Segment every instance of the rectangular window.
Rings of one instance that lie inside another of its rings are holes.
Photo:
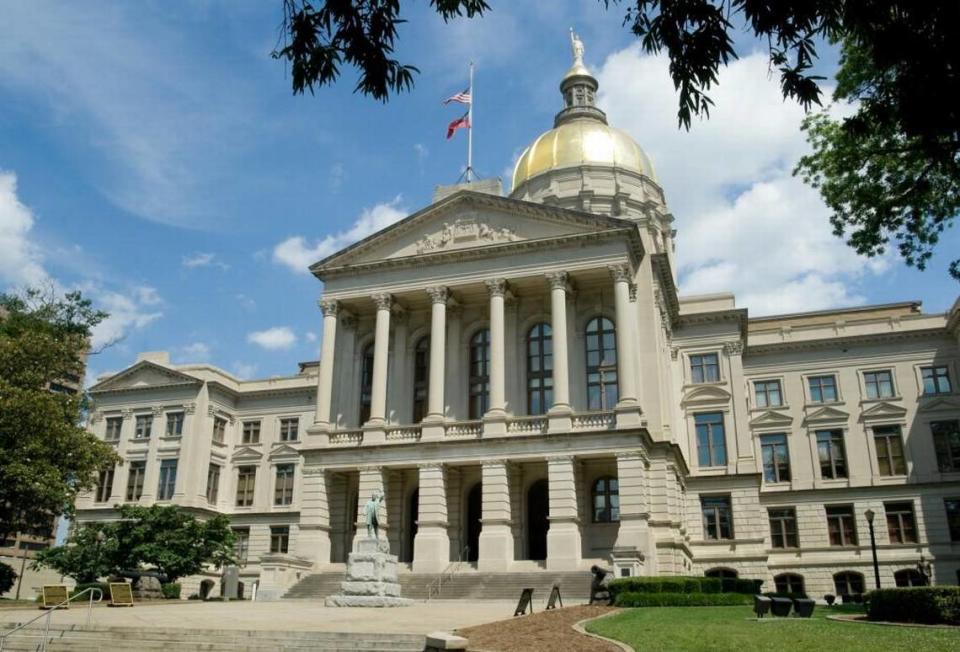
[[[233,528],[233,533],[235,538],[234,545],[234,554],[239,564],[245,564],[248,558],[250,531],[248,527],[243,528]]]
[[[829,540],[831,546],[853,546],[857,545],[857,540],[853,508],[851,505],[842,505],[838,506],[827,506],[826,510]]]
[[[864,372],[864,382],[867,398],[873,399],[894,397],[894,393],[892,376],[892,372],[888,370],[880,370],[882,371]]]
[[[127,488],[126,497],[126,501],[137,501],[141,498],[143,491],[146,461],[133,461],[129,463]]]
[[[177,471],[177,459],[167,459],[161,461],[160,472],[157,495],[157,500],[170,500],[174,495]]]
[[[110,417],[106,419],[105,441],[119,441],[121,437],[123,418],[121,417]]]
[[[690,357],[691,378],[693,383],[700,383],[719,382],[720,378],[719,369],[719,359],[716,353],[692,355]]]
[[[769,520],[771,532],[771,543],[773,548],[798,548],[798,542],[797,525],[795,508],[790,507],[788,508],[777,508],[768,510]]]
[[[242,444],[255,444],[260,442],[260,435],[261,423],[258,419],[257,421],[244,421],[242,427]]]
[[[293,500],[294,480],[294,464],[282,464],[276,466],[276,475],[274,505],[283,506],[291,505]]]
[[[954,542],[960,542],[960,498],[945,499],[945,508],[950,538]]]
[[[703,413],[694,415],[697,436],[698,458],[699,467],[725,466],[727,462],[725,444],[725,437],[723,417],[723,413],[717,412],[715,413]]]
[[[822,375],[808,378],[810,397],[811,402],[816,403],[823,403],[836,402],[838,398],[836,379],[834,375]]]
[[[821,473],[821,477],[825,479],[839,479],[848,477],[843,436],[843,432],[839,430],[825,430],[816,432],[817,448]]]
[[[932,366],[921,368],[921,372],[923,384],[923,392],[925,395],[951,393],[951,384],[947,366]]]
[[[702,496],[701,503],[703,517],[704,535],[705,539],[712,540],[724,540],[733,539],[733,526],[730,496]]]
[[[152,415],[137,415],[135,421],[135,439],[147,439],[151,437],[152,423],[153,419]]]
[[[891,543],[918,543],[913,506],[912,502],[884,503],[889,537]]]
[[[238,468],[238,476],[236,500],[237,506],[253,506],[256,475],[256,466],[242,466]]]
[[[949,421],[938,421],[930,423],[939,470],[943,472],[960,472],[960,420],[951,420]]]
[[[182,435],[184,420],[184,412],[169,412],[166,416],[166,436],[171,437],[179,437]]]
[[[214,464],[209,464],[208,471],[207,486],[206,493],[207,501],[212,504],[216,503],[218,499],[219,486],[221,470],[220,465]]]
[[[214,442],[223,443],[225,440],[225,436],[227,421],[225,418],[219,417],[215,417],[214,420],[212,437]]]
[[[754,384],[757,407],[778,407],[783,405],[782,397],[781,384],[779,380],[773,380],[771,381],[755,381]]]
[[[873,432],[880,475],[885,476],[906,475],[906,469],[900,425],[891,425],[889,426],[877,426],[873,428]]]
[[[293,418],[285,418],[280,420],[280,441],[290,442],[299,440],[298,432],[299,424],[299,419],[295,417]]]
[[[112,494],[115,469],[112,467],[108,469],[100,471],[98,478],[96,489],[95,501],[99,503],[107,502]]]
[[[270,553],[288,553],[289,537],[289,526],[271,526]]]
[[[765,482],[773,483],[790,482],[790,465],[786,434],[776,434],[764,435],[760,437]]]

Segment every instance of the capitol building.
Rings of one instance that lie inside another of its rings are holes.
[[[280,597],[313,574],[341,572],[357,537],[365,534],[363,505],[377,489],[386,494],[380,525],[405,573],[435,575],[461,559],[466,573],[581,572],[598,563],[617,575],[702,575],[764,579],[764,590],[805,591],[812,597],[861,592],[874,586],[869,517],[874,529],[883,586],[916,584],[920,557],[932,562],[934,583],[955,584],[960,578],[960,302],[947,313],[927,314],[912,302],[753,318],[729,293],[685,297],[677,292],[676,223],[648,155],[595,104],[598,82],[578,59],[559,84],[564,104],[551,129],[534,139],[516,163],[509,195],[493,179],[437,188],[432,205],[310,266],[323,288],[316,320],[323,330],[321,357],[282,377],[245,381],[208,364],[173,365],[165,352],[142,353],[133,365],[96,383],[89,428],[123,458],[76,507],[78,523],[115,518],[121,503],[178,505],[201,518],[226,513],[235,529],[243,581],[266,599]],[[210,590],[220,573],[186,579],[184,593]]]

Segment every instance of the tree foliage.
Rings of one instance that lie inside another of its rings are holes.
[[[136,505],[119,506],[120,520],[86,525],[77,528],[64,546],[55,547],[38,553],[36,565],[52,568],[81,582],[90,582],[102,577],[127,571],[147,569],[156,570],[170,582],[199,572],[208,565],[219,566],[235,563],[233,552],[234,536],[226,516],[220,515],[205,521],[196,518],[176,506],[155,505],[148,507]]]
[[[93,309],[90,302],[77,291],[58,298],[52,291],[28,290],[18,295],[0,294],[0,539],[18,531],[39,530],[51,527],[56,516],[72,512],[74,500],[79,492],[93,488],[99,470],[115,463],[119,459],[112,449],[84,430],[81,424],[84,396],[51,391],[50,387],[68,378],[81,379],[91,329],[107,315]]]
[[[0,594],[8,592],[14,585],[18,575],[12,567],[6,563],[0,562]]]

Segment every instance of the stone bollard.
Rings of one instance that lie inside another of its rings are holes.
[[[434,632],[426,635],[425,652],[436,652],[446,650],[466,650],[468,645],[468,639],[450,633],[442,632]]]

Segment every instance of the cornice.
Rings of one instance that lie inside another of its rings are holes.
[[[785,341],[748,346],[744,355],[757,355],[775,352],[816,350],[846,345],[879,344],[897,341],[917,340],[932,337],[942,337],[949,334],[942,327],[932,329],[920,329],[912,331],[901,331],[859,335],[827,337],[807,340]]]
[[[295,394],[300,393],[307,393],[312,398],[315,391],[315,383],[298,387],[241,390],[237,390],[226,385],[216,380],[208,381],[208,386],[221,392],[232,398],[266,397]]]
[[[91,389],[87,392],[92,395],[100,395],[134,393],[162,389],[166,389],[180,387],[199,387],[204,383],[198,379],[194,381],[182,381],[178,382],[114,388]]]
[[[655,253],[650,255],[654,276],[659,286],[670,320],[672,327],[678,323],[680,317],[679,308],[679,299],[677,289],[674,283],[673,277],[668,255],[665,253]]]

